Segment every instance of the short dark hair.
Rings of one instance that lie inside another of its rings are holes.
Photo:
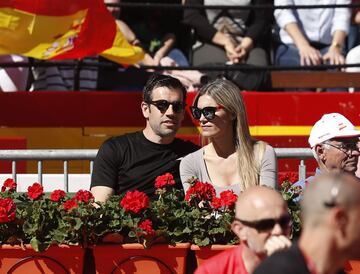
[[[155,73],[151,75],[144,87],[143,92],[143,101],[146,102],[150,102],[152,99],[152,94],[153,90],[159,87],[165,87],[173,89],[181,90],[183,95],[183,101],[186,101],[186,93],[187,93],[186,89],[181,82],[177,79],[173,77],[156,73]]]

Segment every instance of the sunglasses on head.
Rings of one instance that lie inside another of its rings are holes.
[[[288,215],[284,215],[277,219],[265,219],[253,221],[249,221],[243,220],[236,218],[234,219],[242,223],[246,226],[253,228],[260,232],[263,231],[268,231],[273,229],[276,224],[279,224],[281,228],[285,230],[286,229],[288,228],[291,222],[291,217]]]
[[[177,101],[173,102],[169,102],[166,100],[158,100],[154,101],[150,101],[146,103],[151,104],[155,106],[160,112],[165,113],[169,107],[171,104],[172,106],[172,108],[175,113],[180,113],[184,111],[186,104],[183,102]]]
[[[197,120],[200,120],[202,114],[203,114],[205,118],[209,121],[214,119],[216,111],[224,108],[221,106],[214,107],[208,106],[210,107],[205,107],[201,109],[195,106],[192,106],[190,107],[193,118]]]

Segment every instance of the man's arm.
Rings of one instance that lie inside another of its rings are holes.
[[[111,188],[106,186],[95,186],[91,188],[91,191],[94,197],[95,201],[95,202],[99,202],[104,203],[114,194],[114,189]]]

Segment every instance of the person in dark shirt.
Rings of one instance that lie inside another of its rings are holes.
[[[316,176],[313,182],[307,186],[301,204],[303,226],[301,235],[297,244],[288,250],[274,254],[268,258],[255,270],[254,274],[276,274],[280,273],[285,274],[327,274],[344,273],[342,269],[347,261],[351,259],[359,259],[360,255],[360,235],[359,231],[360,223],[360,179],[347,172],[339,171],[333,171]]]
[[[178,166],[182,157],[198,149],[195,144],[175,138],[176,133],[179,128],[184,117],[184,113],[186,98],[186,90],[178,79],[165,75],[153,74],[145,85],[143,92],[143,100],[141,104],[141,109],[146,122],[146,127],[141,131],[112,138],[104,142],[101,146],[94,162],[94,167],[91,180],[91,189],[96,201],[105,202],[112,194],[120,194],[136,189],[144,192],[152,198],[155,194],[154,181],[157,176],[162,175],[169,172],[173,175],[176,182],[176,187],[182,188],[179,176]]]

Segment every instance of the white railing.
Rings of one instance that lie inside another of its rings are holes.
[[[69,191],[69,179],[68,162],[72,160],[88,160],[90,167],[90,176],[93,169],[93,160],[95,159],[98,149],[53,149],[51,150],[0,150],[0,160],[10,160],[12,163],[12,178],[17,181],[17,173],[16,169],[17,165],[17,161],[24,160],[34,160],[38,161],[37,166],[37,180],[41,185],[43,182],[43,161],[59,160],[63,161],[63,188],[65,191]],[[278,159],[283,158],[295,158],[300,160],[299,167],[299,179],[304,180],[306,176],[306,167],[303,160],[314,157],[313,156],[310,148],[275,148],[276,155]]]

